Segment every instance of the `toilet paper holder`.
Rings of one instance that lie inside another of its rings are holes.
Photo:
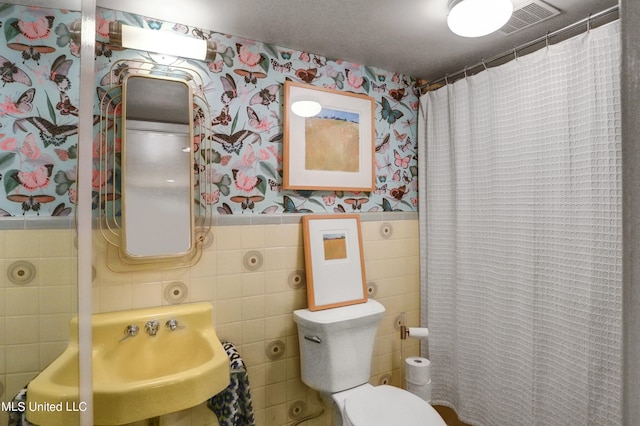
[[[427,339],[429,332],[428,328],[424,327],[410,327],[406,326],[405,321],[405,314],[403,311],[396,319],[396,329],[400,331],[400,339],[405,340],[409,337]]]
[[[405,340],[409,337],[422,338],[428,338],[428,328],[424,327],[408,327],[402,323],[400,326],[400,336],[401,340]]]

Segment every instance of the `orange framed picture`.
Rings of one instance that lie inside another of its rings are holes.
[[[313,311],[366,302],[368,298],[366,288],[366,281],[360,221],[359,214],[341,214],[339,215],[306,215],[302,217],[307,289],[308,309]]]
[[[286,80],[284,96],[284,166],[283,187],[287,189],[365,191],[375,190],[374,157],[374,113],[375,107],[373,98],[365,95],[339,91]],[[292,105],[302,101],[317,103],[320,111],[312,116],[302,116],[292,111]]]

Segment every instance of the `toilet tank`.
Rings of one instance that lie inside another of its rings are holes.
[[[323,392],[334,393],[367,383],[370,379],[373,350],[378,325],[386,309],[378,302],[371,299],[364,303],[317,311],[311,311],[304,309],[293,311],[294,319],[297,325],[300,349],[302,381],[312,388]]]

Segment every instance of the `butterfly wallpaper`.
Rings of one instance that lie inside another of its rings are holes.
[[[211,62],[175,58],[175,64],[198,72],[205,81],[202,91],[211,108],[211,134],[195,134],[196,155],[203,159],[196,171],[195,202],[217,214],[417,211],[417,114],[419,93],[412,77],[367,66],[214,32],[210,30],[99,8],[98,12],[95,57],[95,114],[100,113],[99,99],[108,87],[114,62],[120,69],[135,66],[130,60],[158,61],[161,55],[111,46],[108,41],[108,22],[115,21],[153,31],[169,31],[213,41],[217,55]],[[80,19],[79,13],[0,4],[1,33],[4,38],[0,43],[0,62],[2,85],[0,92],[0,213],[5,216],[63,215],[72,213],[75,202],[78,110],[79,48],[70,37],[71,22]],[[288,191],[282,189],[283,125],[283,87],[286,79],[371,96],[375,102],[375,151],[376,189],[371,192],[311,191]],[[105,208],[98,203],[97,194],[106,186],[118,194],[119,164],[113,164],[107,174],[98,173],[98,153],[95,152],[94,209]],[[206,137],[209,148],[197,149]],[[96,125],[94,142],[100,139]]]

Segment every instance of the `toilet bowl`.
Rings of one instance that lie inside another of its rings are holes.
[[[355,388],[333,394],[332,398],[341,417],[334,420],[334,425],[351,426],[387,426],[391,425],[414,426],[447,426],[434,408],[416,395],[396,387],[387,385],[375,386],[365,384]]]
[[[317,311],[311,311],[304,309],[294,311],[294,319],[297,325],[300,348],[301,368],[302,381],[334,404],[334,426],[447,426],[432,406],[412,393],[396,387],[386,385],[376,386],[369,384],[374,343],[378,324],[385,311],[384,307],[376,301],[371,299],[364,303]]]

